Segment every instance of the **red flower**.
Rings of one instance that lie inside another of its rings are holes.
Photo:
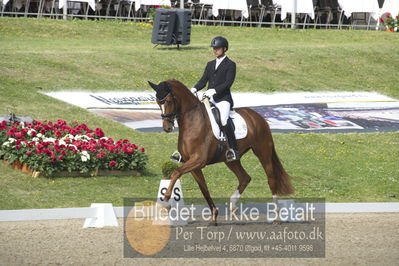
[[[99,159],[103,158],[102,157],[101,153],[100,153],[95,156]]]
[[[99,137],[100,138],[104,137],[105,135],[101,129],[100,128],[96,128],[95,133],[95,135]]]
[[[31,151],[27,151],[26,154],[27,155],[29,156],[33,153]]]
[[[62,135],[58,130],[57,132],[56,130],[55,135],[57,138],[61,138],[62,136]]]
[[[18,150],[21,148],[20,145],[17,145],[14,147]]]
[[[109,164],[110,167],[114,167],[116,164],[116,162],[114,161],[110,161]]]
[[[144,148],[140,148],[141,152],[143,152],[144,154],[145,150]]]
[[[22,132],[17,132],[16,134],[15,132],[15,137],[18,138],[22,138],[23,136]]]
[[[384,23],[384,20],[381,18],[379,19],[380,23]]]
[[[66,125],[66,121],[62,120],[57,120],[57,124],[58,126],[62,126]]]
[[[386,14],[386,18],[388,18],[392,15],[389,13],[388,13]]]
[[[63,156],[59,156],[59,160],[63,160]]]
[[[14,135],[14,131],[11,129],[7,131],[6,135],[9,136],[13,136]]]

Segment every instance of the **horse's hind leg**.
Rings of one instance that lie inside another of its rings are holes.
[[[237,176],[239,183],[237,189],[232,195],[230,199],[230,209],[233,213],[237,209],[236,204],[239,198],[251,180],[251,178],[242,166],[240,160],[230,162],[226,163],[226,164],[233,173]]]
[[[212,212],[212,221],[216,226],[217,222],[218,211],[210,195],[202,170],[195,170],[191,172],[191,173],[197,182],[203,195],[207,202]]]

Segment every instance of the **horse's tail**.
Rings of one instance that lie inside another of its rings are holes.
[[[272,160],[273,172],[276,184],[276,191],[277,195],[289,195],[294,193],[294,189],[290,181],[290,177],[285,170],[282,165],[278,156],[277,155],[274,145],[273,144],[272,151]]]

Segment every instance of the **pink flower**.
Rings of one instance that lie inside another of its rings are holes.
[[[20,145],[17,145],[14,147],[18,150],[21,148]]]
[[[110,161],[109,164],[110,167],[114,167],[116,164],[116,162],[114,161]]]
[[[27,155],[29,156],[33,153],[31,151],[27,151],[26,154]]]
[[[99,159],[103,158],[101,157],[103,156],[99,153],[95,156]]]

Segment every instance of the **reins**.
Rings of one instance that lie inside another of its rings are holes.
[[[163,113],[161,114],[162,120],[166,120],[170,122],[173,122],[176,118],[177,120],[186,113],[188,113],[202,103],[203,102],[199,101],[194,105],[191,106],[188,110],[183,113],[178,114],[177,109],[178,111],[176,97],[171,93],[173,92],[169,92],[162,100],[158,100],[158,101],[160,104],[164,104],[169,96],[171,96],[173,97],[174,107],[174,111],[170,113],[166,114]],[[174,117],[173,119],[169,119],[173,117]]]

